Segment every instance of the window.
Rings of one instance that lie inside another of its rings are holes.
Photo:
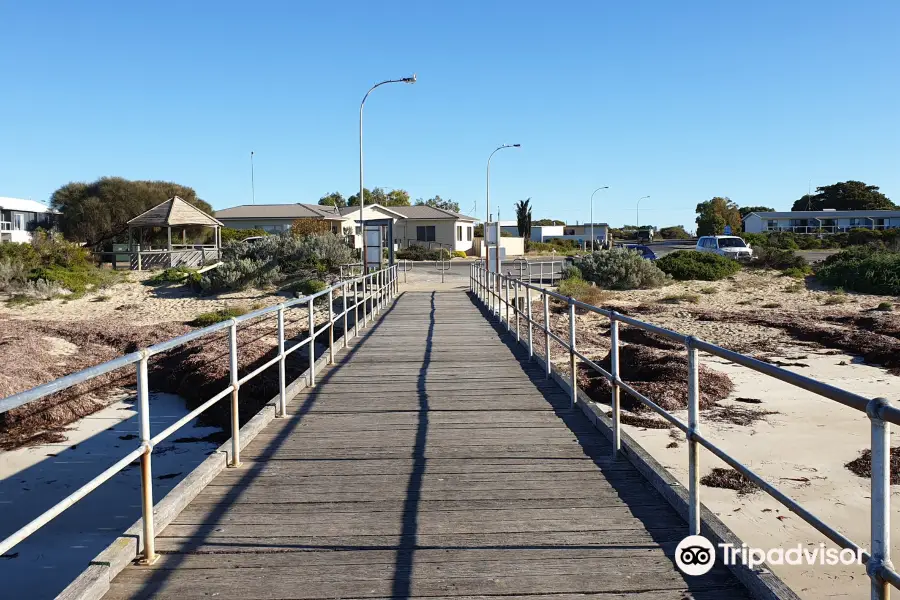
[[[473,238],[473,228],[471,227],[467,227],[467,241],[469,241],[471,242]]]
[[[767,227],[769,230],[773,230],[777,229],[778,225],[777,221],[773,219],[769,219],[767,223]]]
[[[13,213],[13,224],[14,222],[13,229],[16,230],[25,230],[25,216],[20,213]]]
[[[462,241],[463,229],[463,227],[461,226],[457,226],[457,241]]]
[[[417,241],[431,242],[435,241],[435,226],[417,226],[416,230],[417,236]]]

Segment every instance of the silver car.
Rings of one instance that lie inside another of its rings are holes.
[[[710,252],[738,260],[749,260],[753,255],[753,250],[743,239],[737,236],[726,236],[704,236],[699,238],[696,245],[696,250],[702,252]]]

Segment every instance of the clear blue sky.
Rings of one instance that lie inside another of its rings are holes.
[[[595,220],[633,224],[635,200],[643,195],[642,223],[693,225],[695,203],[723,194],[743,205],[768,205],[785,210],[811,186],[856,178],[878,186],[900,203],[900,4],[896,0],[708,2],[496,2],[492,1],[342,2],[84,2],[0,0],[0,196],[46,199],[61,184],[106,176],[170,180],[191,186],[217,209],[250,202],[249,152],[255,151],[257,203],[313,202],[334,189],[350,196],[358,186],[358,105],[364,93],[376,81],[419,73],[416,86],[385,85],[366,102],[366,187],[403,187],[415,198],[440,195],[484,216],[485,160],[498,144],[520,142],[524,147],[496,154],[492,171],[492,206],[511,219],[513,201],[531,196],[536,216],[587,221],[590,191],[604,184],[611,189],[597,194]]]

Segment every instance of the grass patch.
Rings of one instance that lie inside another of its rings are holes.
[[[788,293],[797,293],[801,292],[804,288],[803,284],[799,282],[794,282],[787,286],[784,291]]]
[[[667,304],[680,304],[684,303],[697,304],[700,300],[700,296],[697,294],[689,293],[685,292],[680,294],[670,295],[662,298],[657,302]]]
[[[798,279],[802,279],[807,276],[812,274],[812,269],[809,265],[805,265],[801,267],[793,267],[787,268],[781,271],[782,275]]]
[[[826,297],[823,302],[824,305],[834,305],[846,303],[848,299],[845,294],[832,294]]]
[[[700,289],[701,294],[706,294],[708,295],[717,293],[718,289],[712,286],[708,286]]]
[[[733,469],[719,468],[717,467],[700,479],[700,483],[709,487],[714,487],[722,489],[729,489],[737,491],[739,495],[743,495],[758,491],[759,488],[746,476]]]
[[[571,277],[561,281],[558,286],[558,290],[560,294],[573,298],[587,304],[598,306],[608,299],[608,295],[605,291],[590,283],[582,279],[575,277]]]
[[[36,298],[21,294],[10,296],[5,302],[8,308],[18,308],[32,306],[40,302]]]
[[[161,285],[184,282],[190,275],[198,271],[195,269],[180,266],[178,267],[168,268],[145,280],[146,285],[156,286]]]
[[[230,307],[224,309],[203,313],[197,316],[187,324],[196,327],[204,327],[232,319],[233,318],[244,315],[249,311],[242,307]]]
[[[775,302],[772,302],[761,305],[761,308],[772,309],[776,308],[780,308],[782,305],[779,303]]]
[[[875,310],[880,311],[889,312],[893,310],[893,305],[889,302],[881,302],[875,309]]]

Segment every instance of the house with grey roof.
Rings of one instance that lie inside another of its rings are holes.
[[[32,232],[38,228],[50,229],[54,223],[54,218],[58,214],[43,203],[28,199],[0,197],[0,242],[31,242]]]
[[[743,218],[744,232],[749,233],[761,233],[783,231],[805,234],[823,233],[828,234],[844,232],[860,228],[878,230],[896,228],[900,227],[900,210],[875,210],[843,211],[827,209],[822,211],[756,212],[750,213]]]
[[[391,220],[393,227],[393,240],[396,250],[413,245],[421,245],[435,248],[440,247],[467,252],[472,248],[475,219],[471,217],[445,209],[425,205],[403,206],[386,206],[373,204],[364,206],[363,216],[367,222]],[[333,232],[352,237],[352,242],[355,247],[361,246],[360,225],[360,208],[356,206],[338,208],[330,206],[307,204],[271,204],[267,205],[244,205],[217,211],[215,216],[227,227],[238,229],[260,228],[274,234],[289,230],[294,220],[301,219],[316,219],[331,222]],[[387,236],[387,226],[383,235]]]

